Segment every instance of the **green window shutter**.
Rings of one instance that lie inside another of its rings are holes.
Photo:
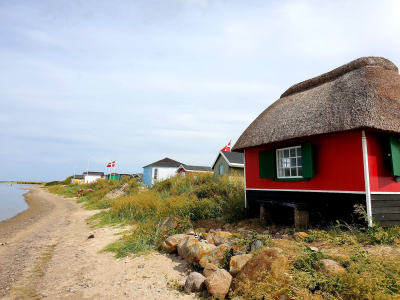
[[[390,138],[391,159],[392,163],[392,171],[394,176],[400,176],[400,137],[391,135]]]
[[[308,142],[301,145],[302,165],[302,176],[305,178],[310,178],[315,176],[314,172],[313,161],[313,157],[312,144]]]
[[[259,151],[259,174],[260,178],[270,178],[272,179],[276,177],[275,175],[276,171],[275,164],[275,150],[268,150],[266,151]]]

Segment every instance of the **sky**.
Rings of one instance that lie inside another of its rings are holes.
[[[319,75],[363,56],[383,56],[400,67],[400,1],[287,0],[145,0],[115,0],[111,1],[91,0],[28,0],[0,0],[0,158],[0,180],[26,180],[43,181],[62,180],[73,174],[76,164],[76,175],[86,171],[89,157],[89,170],[108,172],[107,163],[116,159],[116,171],[120,173],[135,173],[144,171],[141,167],[167,157],[189,165],[211,166],[220,150],[232,139],[232,145],[256,117],[292,85]]]

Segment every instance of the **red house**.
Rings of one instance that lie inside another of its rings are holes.
[[[365,57],[353,61],[332,71],[290,87],[282,96],[259,115],[242,134],[232,150],[245,153],[245,168],[246,202],[251,209],[257,212],[261,205],[261,217],[268,218],[271,209],[286,207],[295,210],[295,221],[303,221],[303,227],[309,214],[311,221],[351,220],[354,204],[360,203],[366,206],[368,215],[383,225],[400,224],[400,77],[397,67],[389,60],[379,57]],[[285,217],[291,216],[285,213]]]

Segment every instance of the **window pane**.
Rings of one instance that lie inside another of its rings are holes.
[[[290,157],[296,157],[296,149],[294,148],[289,149],[290,151]]]
[[[279,175],[277,176],[281,177],[284,177],[284,170],[283,169],[279,169],[278,171]]]
[[[289,158],[285,158],[284,160],[283,158],[283,166],[286,167],[290,167],[290,159]]]
[[[283,158],[283,151],[278,151],[278,158]]]
[[[298,176],[302,176],[302,169],[300,166],[298,169]]]
[[[283,161],[284,160],[280,159],[278,161],[278,168],[283,168]]]
[[[302,166],[302,159],[303,158],[299,157],[297,159],[297,166]]]
[[[291,176],[297,176],[296,168],[291,168]]]
[[[289,149],[285,149],[287,150],[284,150],[284,158],[288,158],[289,156]]]
[[[301,147],[298,147],[297,150],[297,156],[301,156]]]
[[[285,177],[290,177],[290,170],[291,169],[287,168],[285,170]]]
[[[295,167],[296,165],[296,158],[291,158],[290,161],[290,167]]]

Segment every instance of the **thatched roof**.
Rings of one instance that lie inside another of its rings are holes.
[[[260,114],[250,125],[239,138],[232,150],[240,151],[245,148],[307,136],[357,129],[366,129],[370,128],[392,132],[400,133],[400,77],[397,67],[389,60],[379,57],[362,57],[332,71],[293,86],[283,93],[281,97]]]

